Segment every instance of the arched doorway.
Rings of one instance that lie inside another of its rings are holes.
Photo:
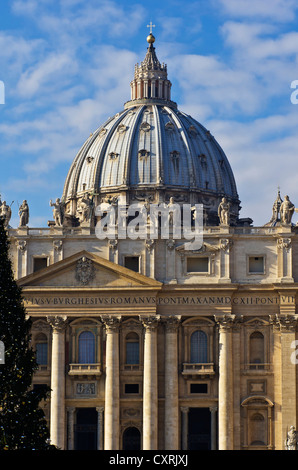
[[[129,427],[124,431],[123,436],[123,444],[122,446],[123,450],[141,450],[141,434],[139,430],[135,427]]]

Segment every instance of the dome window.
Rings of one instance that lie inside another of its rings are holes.
[[[104,136],[107,132],[107,130],[108,129],[104,128],[99,132],[98,136],[100,137]]]
[[[147,150],[143,149],[141,149],[140,151],[139,149],[138,156],[141,159],[147,158],[149,156],[149,152]]]
[[[199,157],[202,168],[207,169],[207,160],[206,155],[202,154],[200,154]]]
[[[148,132],[151,128],[150,124],[147,122],[142,122],[140,126],[140,130],[144,132]]]
[[[119,156],[119,154],[114,152],[112,152],[109,154],[109,158],[112,160],[116,160]]]
[[[117,132],[118,130],[118,133],[122,134],[126,132],[127,128],[124,124],[120,124],[118,127]]]
[[[165,124],[165,129],[168,131],[173,131],[175,127],[173,123],[169,121]]]
[[[188,130],[189,130],[189,133],[190,135],[195,137],[195,135],[196,137],[198,133],[195,127],[193,125],[191,126],[190,126]]]

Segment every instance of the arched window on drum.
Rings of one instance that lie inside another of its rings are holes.
[[[95,339],[94,334],[90,331],[84,331],[79,335],[78,346],[78,362],[81,364],[91,364],[95,363]]]
[[[193,333],[192,333],[190,341],[190,362],[193,363],[207,363],[208,361],[208,341],[206,333],[200,330],[198,330]]]

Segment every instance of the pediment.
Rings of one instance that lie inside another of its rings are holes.
[[[86,287],[90,288],[117,287],[161,287],[162,283],[107,260],[97,255],[84,251],[78,253],[18,280],[18,286],[23,287],[37,286],[44,287]]]

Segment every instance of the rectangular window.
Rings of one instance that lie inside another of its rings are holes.
[[[190,386],[190,393],[206,393],[208,392],[208,388],[207,383],[191,383]]]
[[[46,343],[37,343],[36,346],[36,360],[38,365],[47,365],[48,361],[47,355],[48,349],[48,344]]]
[[[262,256],[250,256],[248,261],[249,265],[249,273],[252,274],[252,273],[259,274],[263,274],[264,272],[264,257]]]
[[[126,364],[139,364],[139,342],[127,342],[126,345]]]
[[[136,272],[139,272],[139,256],[125,256],[124,261],[124,266],[129,269]]]
[[[187,272],[209,273],[209,258],[207,257],[196,257],[198,258],[193,257],[189,257],[188,259],[187,257]]]
[[[48,261],[47,257],[35,257],[37,258],[33,258],[33,272],[35,272],[41,269],[43,269],[47,267],[47,261]]]
[[[125,393],[130,394],[138,394],[139,392],[139,384],[125,384]]]

